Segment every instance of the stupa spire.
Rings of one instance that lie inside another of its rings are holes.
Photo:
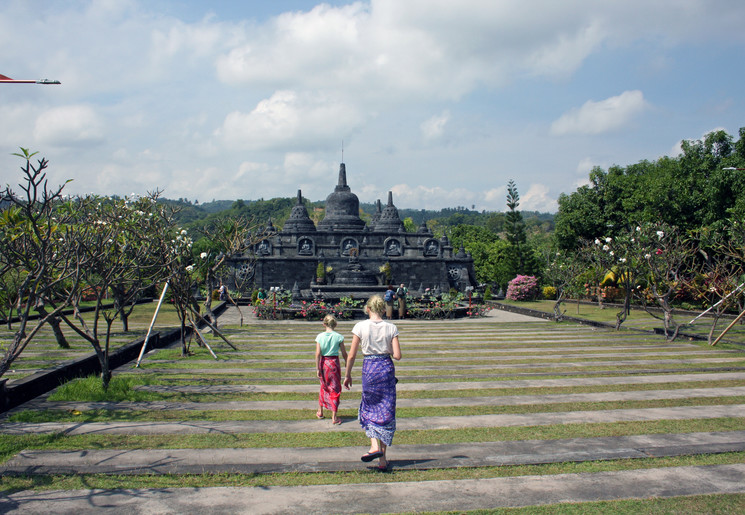
[[[346,171],[344,162],[340,163],[339,173],[338,184],[336,188],[337,191],[344,190],[348,190],[349,188],[347,184]]]

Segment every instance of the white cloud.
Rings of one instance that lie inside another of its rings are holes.
[[[603,167],[605,165],[597,162],[588,156],[580,160],[576,168],[576,174],[578,176],[572,184],[572,188],[575,189],[590,184],[589,175],[593,168],[597,166]]]
[[[434,116],[423,122],[420,127],[424,140],[429,141],[440,139],[444,133],[446,124],[447,124],[450,118],[450,113],[446,110],[442,114]]]
[[[70,146],[88,145],[101,143],[104,139],[103,123],[92,107],[87,105],[71,105],[54,108],[42,113],[37,117],[34,129],[34,137],[39,145]]]
[[[588,101],[580,108],[573,109],[563,115],[551,124],[551,133],[555,135],[586,134],[596,135],[619,129],[624,127],[647,108],[647,104],[641,91],[635,90],[624,92],[620,95],[596,102]]]
[[[15,0],[0,2],[0,73],[22,78],[48,77],[62,80],[62,87],[4,88],[0,116],[0,170],[18,169],[16,159],[9,156],[23,144],[51,158],[50,175],[56,181],[75,179],[70,190],[128,194],[136,184],[165,189],[168,196],[206,196],[246,199],[294,194],[299,186],[308,198],[322,199],[334,188],[339,140],[365,177],[349,183],[362,201],[384,197],[391,184],[409,184],[398,205],[437,207],[463,205],[504,210],[504,190],[486,188],[505,182],[505,170],[527,184],[545,184],[552,192],[571,187],[580,171],[574,168],[588,153],[587,138],[558,139],[541,129],[554,123],[552,134],[604,134],[634,124],[647,109],[646,96],[660,106],[654,124],[635,123],[634,131],[593,139],[593,152],[606,161],[623,164],[665,151],[674,140],[721,123],[735,129],[734,113],[741,112],[741,52],[745,11],[740,1],[719,2],[715,10],[705,0],[636,0],[601,2],[582,0],[458,0],[350,0],[349,5],[299,4],[296,11],[282,13],[285,2],[242,3],[116,0],[65,2]],[[547,119],[546,113],[575,95],[607,90],[608,83],[638,90],[580,105],[585,98],[558,120]],[[694,77],[696,81],[668,96],[665,89]],[[710,70],[727,68],[726,81]],[[449,145],[431,144],[446,139]]]
[[[445,189],[437,186],[433,187],[420,185],[416,186],[410,186],[407,184],[397,184],[389,189],[393,192],[394,204],[399,207],[404,207],[416,209],[439,209],[443,207],[453,207],[457,205],[470,205],[476,202],[479,195],[464,188]],[[384,203],[387,198],[387,191],[384,195],[382,192],[376,197],[381,199]]]
[[[506,187],[495,188],[485,191],[472,191],[465,188],[458,188],[450,189],[420,185],[397,184],[391,188],[394,196],[394,202],[397,206],[415,209],[440,209],[444,207],[466,206],[467,207],[476,206],[476,210],[505,211],[506,207]],[[519,210],[534,210],[544,212],[555,212],[558,207],[556,199],[551,197],[548,187],[542,184],[531,184],[527,193],[521,197]],[[388,195],[378,191],[376,198],[386,199]]]
[[[335,99],[331,99],[323,95],[300,95],[294,91],[284,90],[275,93],[268,99],[260,101],[252,111],[247,113],[235,111],[227,115],[220,130],[216,133],[228,147],[246,150],[257,149],[276,149],[301,148],[326,143],[330,140],[337,140],[342,135],[350,133],[362,120],[355,107]]]
[[[506,186],[502,186],[502,187],[490,189],[484,193],[484,199],[489,206],[496,206],[501,203],[503,208],[506,204],[506,196],[507,190]]]
[[[556,199],[549,196],[549,188],[543,184],[531,184],[527,192],[521,196],[519,209],[522,210],[546,212],[556,212],[558,208],[558,204]]]

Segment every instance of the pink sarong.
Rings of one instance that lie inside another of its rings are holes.
[[[338,408],[340,400],[341,386],[341,375],[340,364],[338,356],[322,356],[322,370],[321,385],[319,395],[319,404],[322,408],[326,408],[336,412]]]

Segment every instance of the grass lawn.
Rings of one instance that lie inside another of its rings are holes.
[[[616,315],[622,310],[622,306],[605,304],[603,308],[599,307],[597,303],[582,302],[578,303],[570,300],[562,303],[562,311],[566,316],[611,324],[616,324]],[[646,312],[643,308],[632,306],[631,312],[621,327],[650,331],[664,329],[663,322]],[[706,337],[715,321],[710,317],[704,316],[690,325],[681,326],[681,332],[701,337]],[[513,301],[504,299],[498,303],[526,308],[553,314],[554,301],[544,300],[523,302]],[[728,331],[724,339],[726,341],[745,345],[745,322],[740,322]],[[673,317],[678,323],[688,324],[699,314],[688,311],[673,311]],[[715,339],[730,323],[735,316],[730,316],[719,321],[713,334]],[[717,346],[727,347],[722,340]],[[679,340],[686,340],[686,336],[680,336]]]

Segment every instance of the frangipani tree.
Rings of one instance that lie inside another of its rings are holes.
[[[633,229],[626,229],[619,232],[615,237],[605,236],[595,239],[588,253],[595,255],[594,260],[601,268],[604,275],[612,274],[616,283],[624,292],[624,301],[622,310],[616,314],[616,330],[620,329],[630,313],[632,298],[637,290],[638,279],[646,273],[647,263],[644,257],[645,251],[645,244],[640,236],[641,226]]]
[[[575,294],[578,298],[580,291],[577,283],[578,277],[585,268],[585,264],[571,253],[561,250],[554,252],[544,272],[544,279],[556,288],[557,294],[556,301],[553,308],[555,321],[560,322],[567,310],[562,311],[561,306],[568,294]]]
[[[666,338],[671,341],[676,338],[681,325],[674,320],[673,313],[672,299],[684,283],[684,274],[689,271],[692,264],[691,259],[695,253],[696,247],[694,243],[676,227],[663,224],[647,224],[637,228],[637,238],[641,252],[646,263],[646,277],[648,281],[648,290],[662,311],[662,317],[658,316],[655,312],[647,310],[649,314],[658,319],[662,319]]]
[[[58,318],[64,309],[71,305],[76,291],[80,287],[83,272],[88,265],[87,258],[74,242],[86,237],[91,227],[78,225],[72,213],[64,208],[62,192],[64,185],[53,188],[49,187],[45,172],[49,162],[43,158],[32,164],[35,153],[21,147],[21,153],[15,154],[23,159],[22,176],[18,194],[9,185],[2,193],[2,198],[7,204],[0,217],[0,270],[5,288],[13,287],[13,292],[6,292],[6,301],[15,302],[14,312],[18,320],[13,339],[5,348],[0,363],[0,378],[6,372],[44,325]],[[34,319],[31,315],[37,311],[40,316]]]
[[[85,233],[81,233],[69,244],[77,246],[79,253],[88,265],[82,270],[80,285],[69,292],[74,310],[73,316],[61,315],[66,324],[93,347],[100,365],[103,388],[107,389],[111,376],[109,361],[112,324],[118,318],[127,316],[133,304],[145,286],[165,280],[165,270],[157,256],[158,242],[153,236],[165,229],[156,201],[156,193],[146,198],[136,199],[116,199],[94,196],[81,197],[65,204],[64,208],[79,226],[89,228]],[[82,303],[92,295],[93,311],[89,314],[83,314]],[[108,297],[111,290],[117,290],[117,301],[112,305]]]

